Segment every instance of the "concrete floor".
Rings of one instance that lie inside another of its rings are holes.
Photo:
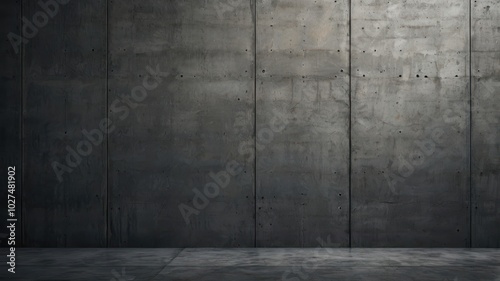
[[[489,280],[500,281],[500,249],[332,249],[328,248],[290,249],[275,248],[271,249],[217,249],[205,248],[203,249],[18,249],[16,253],[16,274],[8,274],[5,262],[1,266],[0,280],[44,280],[48,281],[67,280],[109,280],[113,281],[138,280],[229,280],[233,281],[260,280],[396,280]]]

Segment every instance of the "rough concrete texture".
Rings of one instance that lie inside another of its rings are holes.
[[[1,201],[0,206],[6,206],[8,195],[13,195],[17,205],[18,211],[16,215],[20,220],[21,194],[21,138],[20,132],[21,110],[21,77],[20,52],[16,53],[9,40],[1,40],[0,51],[2,55],[2,66],[0,69],[0,91],[2,99],[0,103],[0,172],[5,182],[0,190],[0,195]],[[19,21],[21,10],[21,4],[15,1],[8,1],[0,7],[0,33],[4,35],[11,33],[19,34],[20,27]],[[14,194],[8,193],[7,182],[8,167],[15,167],[16,191]],[[0,247],[7,247],[7,229],[0,229]],[[5,222],[9,213],[2,207],[2,211],[0,215],[0,219]],[[18,233],[22,233],[20,223],[16,225]]]
[[[472,225],[472,239],[474,247],[500,247],[500,112],[499,108],[500,102],[500,66],[498,62],[500,58],[500,5],[498,1],[488,0],[490,1],[473,1],[472,6],[472,145],[472,204],[473,208]]]
[[[181,247],[189,246],[254,247],[254,158],[246,154],[239,154],[238,146],[249,140],[252,153],[254,125],[254,47],[253,3],[245,0],[231,1],[127,1],[109,2],[109,96],[110,118],[116,127],[109,139],[109,184],[111,232],[109,236],[111,246],[141,247],[146,246]],[[142,85],[144,77],[148,76],[147,65],[166,73],[158,86],[147,93],[146,97],[130,110],[128,117],[111,107],[115,100],[131,95],[132,88]],[[235,161],[241,166],[239,174],[230,176],[228,186],[215,188],[210,173],[226,172],[226,164]],[[180,203],[186,208],[193,208],[193,214],[185,210],[188,225],[179,210]]]
[[[456,110],[467,110],[469,98],[469,22],[469,2],[464,0],[430,1],[408,1],[394,2],[353,0],[352,8],[352,247],[401,247],[408,245],[423,247],[465,247],[469,245],[469,117],[465,114],[454,114]]]
[[[0,271],[0,280],[73,280],[77,281],[98,280],[145,280],[172,281],[191,280],[214,281],[239,280],[243,281],[308,280],[322,281],[341,280],[355,280],[359,281],[378,280],[390,281],[413,280],[455,280],[459,281],[500,280],[500,249],[348,249],[314,248],[300,249],[296,248],[222,249],[201,248],[179,249],[47,249],[17,249],[21,258],[18,263],[18,269],[15,275],[4,270]]]
[[[74,170],[63,175],[61,183],[57,178],[52,167],[54,161],[71,168],[66,161],[68,146],[76,151],[80,142],[87,139],[81,131],[98,128],[99,122],[105,116],[106,106],[105,84],[106,56],[106,1],[73,1],[59,7],[59,12],[42,27],[38,29],[38,33],[25,45],[23,93],[24,143],[24,167],[23,216],[25,244],[35,246],[65,246],[72,247],[105,246],[106,228],[106,149],[104,145],[93,146],[91,154],[78,161],[74,156],[70,161],[74,164],[80,162]],[[31,20],[36,13],[43,11],[36,1],[23,1],[23,15]],[[84,152],[89,150],[82,147]]]
[[[6,172],[5,165],[24,166],[23,215],[25,246],[202,247],[327,246],[492,247],[500,246],[499,183],[499,27],[500,7],[497,1],[446,0],[442,1],[308,0],[229,0],[141,1],[79,0],[60,7],[24,46],[24,56],[16,55],[7,40],[3,40],[4,62],[0,83],[5,98],[0,105],[1,174]],[[8,1],[1,8],[3,32],[19,31],[20,13],[32,22],[34,14],[43,10],[36,1]],[[83,143],[92,141],[92,152],[73,168],[66,158]],[[59,181],[51,165],[56,161],[68,168]],[[227,177],[226,165],[238,163],[236,174]],[[24,126],[15,126],[22,111]],[[102,125],[108,116],[112,123]],[[471,42],[473,55],[469,60]]]
[[[348,179],[349,149],[349,84],[348,69],[349,63],[348,24],[349,6],[347,1],[257,1],[257,178],[256,182],[257,206],[257,246],[267,247],[284,246],[319,246],[318,238],[330,236],[332,246],[349,246],[349,240],[349,189]]]

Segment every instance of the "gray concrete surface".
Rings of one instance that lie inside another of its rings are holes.
[[[407,245],[418,245],[430,247],[467,247],[469,243],[469,191],[469,119],[467,114],[454,114],[456,109],[464,111],[468,107],[469,95],[469,24],[467,20],[469,13],[468,1],[417,1],[387,2],[354,0],[352,12],[352,229],[352,246],[357,247],[403,247]]]
[[[111,2],[109,8],[109,96],[110,118],[117,128],[110,136],[109,159],[110,245],[130,247],[170,247],[191,246],[254,247],[254,158],[240,153],[238,147],[247,140],[253,144],[254,121],[254,31],[252,6],[250,1],[193,1],[119,1]],[[131,89],[142,83],[147,74],[147,65],[167,73],[152,91],[132,109],[127,117],[113,109],[113,102],[121,97],[131,96]],[[213,187],[214,180],[209,174],[226,173],[226,165],[235,160],[241,168],[237,175],[222,176],[218,189]]]
[[[500,100],[500,65],[498,61],[500,57],[500,3],[496,1],[474,1],[472,8],[472,116],[472,198],[473,205],[472,227],[472,239],[474,247],[500,247],[500,203],[500,112],[499,108]]]
[[[492,281],[500,279],[500,251],[496,249],[345,249],[320,248],[300,249],[293,248],[285,249],[272,248],[248,249],[194,249],[19,249],[19,267],[15,275],[7,275],[5,265],[0,267],[0,278],[8,277],[8,280],[184,280],[397,280],[454,280],[458,281],[473,280],[485,280]]]
[[[106,245],[106,163],[107,153],[105,144],[88,147],[78,145],[87,139],[81,130],[91,131],[98,128],[99,121],[106,115],[106,1],[72,1],[65,5],[60,5],[58,13],[48,19],[29,42],[24,45],[23,70],[23,157],[24,160],[23,207],[24,242],[28,245],[48,247],[52,246],[83,247]],[[23,1],[23,15],[32,21],[35,15],[43,10],[36,1]],[[52,165],[56,161],[68,171],[61,175],[61,182],[56,175]],[[83,151],[85,155],[91,149],[89,156],[76,156],[76,151]]]
[[[7,177],[0,190],[0,198],[2,198],[2,210],[0,217],[1,221],[6,221],[8,217],[8,213],[3,206],[6,206],[8,195],[15,196],[14,200],[16,200],[19,205],[21,201],[21,181],[22,177],[21,146],[21,80],[21,58],[12,47],[10,41],[5,39],[1,41],[0,50],[2,54],[2,67],[0,69],[0,91],[2,99],[0,103],[0,170],[3,175],[7,175],[9,170],[8,167],[15,167],[15,193],[8,193],[7,184]],[[19,33],[20,27],[19,21],[21,12],[21,4],[16,1],[9,1],[0,7],[0,29],[1,34],[6,35],[10,33]],[[0,246],[7,245],[8,231],[4,228],[0,230]],[[21,234],[21,224],[17,224],[17,229]],[[17,218],[21,219],[20,212],[17,212]],[[16,51],[20,52],[20,48]]]
[[[279,0],[155,1],[86,1],[63,3],[23,46],[23,55],[15,54],[5,36],[2,48],[5,55],[0,84],[2,91],[0,138],[0,170],[24,159],[22,219],[25,246],[38,247],[283,247],[287,246],[422,247],[498,247],[500,234],[499,194],[498,25],[499,7],[495,1],[476,2],[464,0],[383,2],[370,0],[304,1]],[[3,32],[19,31],[21,4],[11,0],[1,8]],[[35,0],[22,2],[22,15],[32,22],[35,14],[45,10]],[[70,167],[74,157],[67,151],[82,149],[84,143],[91,143],[92,152]],[[59,179],[52,168],[55,161],[67,168]],[[23,126],[14,126],[23,107]],[[237,170],[229,176],[228,165]],[[473,59],[468,58],[472,42]],[[108,116],[111,124],[102,123]]]
[[[349,245],[349,79],[348,69],[349,65],[349,8],[348,1],[257,1],[257,132],[257,177],[256,181],[257,207],[257,246],[268,247],[311,247],[319,245],[318,238],[330,236],[332,245],[341,246]],[[280,124],[274,131],[272,124],[277,118]]]

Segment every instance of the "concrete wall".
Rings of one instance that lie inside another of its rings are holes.
[[[471,67],[472,73],[472,109],[471,113],[472,121],[472,204],[473,208],[472,225],[472,246],[477,247],[500,247],[500,203],[500,111],[499,107],[500,101],[500,65],[498,61],[500,57],[500,3],[496,1],[474,1],[472,8],[472,63]]]
[[[23,166],[22,212],[23,240],[25,246],[96,247],[314,247],[319,246],[352,247],[499,247],[499,122],[498,23],[500,7],[495,1],[476,2],[468,0],[382,2],[373,0],[299,1],[285,0],[91,1],[60,1],[57,10],[46,10],[35,1],[20,2],[10,1],[2,7],[2,33],[22,33],[20,14],[40,25],[17,54],[7,40],[2,45],[6,59],[0,83],[4,93],[0,131],[2,171],[9,165]],[[45,25],[39,12],[49,13]]]
[[[94,130],[106,113],[106,1],[72,1],[65,5],[58,5],[58,10],[53,17],[46,17],[46,25],[40,15],[43,10],[36,1],[23,1],[23,15],[37,27],[32,39],[24,45],[23,64],[23,149],[24,170],[23,209],[24,241],[25,245],[50,247],[59,246],[106,246],[106,161],[107,157],[106,144],[90,146],[82,130]],[[66,170],[60,182],[53,169],[56,161],[59,170]],[[76,156],[79,150],[83,152]]]
[[[353,247],[378,247],[416,245],[439,247],[465,247],[469,245],[469,130],[469,115],[454,113],[467,111],[469,98],[469,24],[467,20],[469,13],[469,4],[466,0],[389,2],[353,0],[352,13],[352,229]]]
[[[330,236],[332,246],[349,246],[349,73],[349,1],[290,1],[257,1],[257,102],[257,177],[256,181],[257,207],[257,246],[268,247],[273,246],[314,247],[319,245],[318,238],[325,239]]]
[[[244,0],[230,1],[219,7],[215,1],[167,1],[115,1],[109,3],[109,75],[108,100],[111,121],[117,125],[109,140],[109,172],[110,234],[108,238],[111,246],[146,247],[162,246],[171,247],[204,246],[233,247],[241,246],[250,247],[254,245],[254,159],[238,153],[239,143],[253,139],[254,125],[254,35],[252,3]],[[226,173],[226,164],[236,161],[243,172],[229,178],[222,177],[226,187],[215,188],[210,174]],[[147,66],[165,73],[146,83],[159,84],[144,96],[131,90],[143,86],[144,80],[150,73]],[[136,105],[128,106],[121,100],[130,96]],[[212,197],[198,196],[196,192],[206,193]],[[179,203],[181,207],[185,216],[180,215]],[[128,113],[119,108],[128,107]]]
[[[0,70],[0,90],[2,97],[0,104],[0,170],[5,180],[0,191],[2,211],[0,215],[0,219],[5,222],[9,218],[7,210],[8,195],[10,195],[9,199],[14,200],[17,206],[16,218],[20,221],[16,225],[16,230],[19,236],[22,232],[21,223],[21,191],[22,170],[21,151],[21,54],[21,47],[13,48],[9,40],[5,37],[0,46],[3,67]],[[1,33],[5,36],[9,34],[14,38],[13,34],[19,34],[20,28],[21,2],[16,1],[9,1],[0,6]],[[9,167],[15,168],[15,192],[9,194],[7,183]],[[5,227],[0,232],[0,245],[7,245],[9,232]]]

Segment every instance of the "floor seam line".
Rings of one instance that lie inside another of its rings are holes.
[[[166,267],[171,264],[174,260],[175,259],[187,248],[182,248],[170,261],[168,261],[164,267]]]

